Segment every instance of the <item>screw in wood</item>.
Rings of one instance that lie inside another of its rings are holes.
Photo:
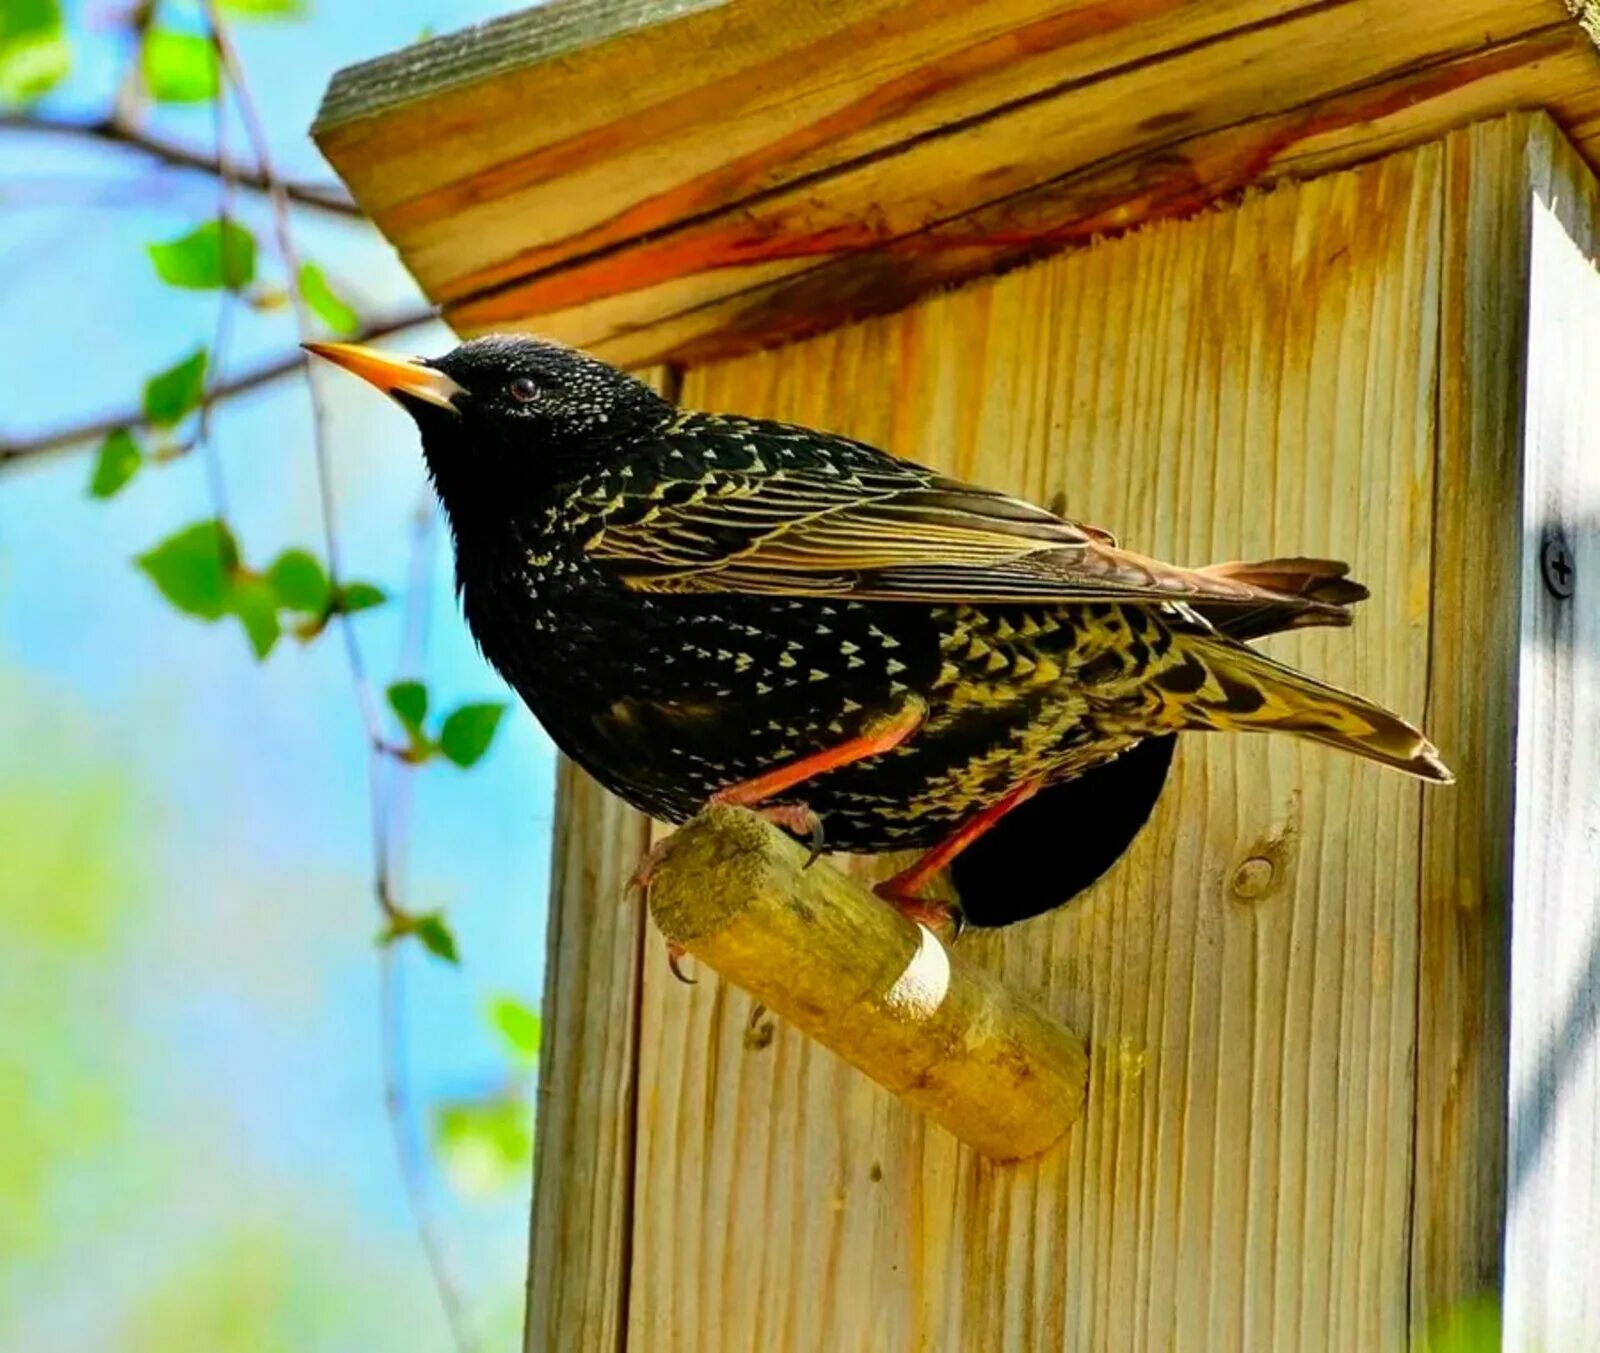
[[[1564,534],[1558,529],[1546,534],[1541,549],[1541,571],[1546,587],[1557,598],[1568,598],[1573,595],[1576,577],[1576,569],[1572,550]]]

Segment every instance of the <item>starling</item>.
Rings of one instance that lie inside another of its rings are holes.
[[[830,848],[866,853],[919,848],[924,855],[878,892],[924,924],[959,919],[920,893],[930,876],[1039,790],[1091,775],[1146,740],[1188,730],[1279,731],[1345,750],[1428,781],[1452,778],[1423,733],[1375,704],[1300,673],[1249,647],[1249,639],[1298,626],[1349,624],[1349,606],[1367,595],[1337,561],[1295,558],[1184,569],[1122,549],[1109,532],[941,474],[847,437],[774,421],[681,410],[642,382],[586,354],[525,336],[475,338],[439,359],[402,360],[350,344],[307,345],[393,396],[418,422],[427,466],[452,528],[462,606],[477,643],[566,754],[640,811],[681,823],[711,801],[756,807],[793,829],[821,822]]]

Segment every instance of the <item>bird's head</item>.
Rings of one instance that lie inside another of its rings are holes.
[[[673,407],[639,380],[595,358],[561,345],[521,335],[496,335],[472,339],[439,358],[405,359],[355,344],[307,343],[308,350],[362,377],[400,403],[418,423],[427,464],[447,508],[457,512],[478,505],[512,506],[543,487],[582,473],[598,459],[627,447],[638,435],[670,419]]]

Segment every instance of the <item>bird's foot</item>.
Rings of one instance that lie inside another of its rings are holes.
[[[644,853],[629,880],[626,891],[628,896],[638,893],[648,905],[651,882],[655,872],[666,855],[670,842],[670,837],[655,844]]]
[[[808,806],[802,803],[790,803],[758,807],[753,810],[768,821],[786,830],[807,843],[809,853],[804,868],[808,868],[818,859],[825,849],[825,837],[821,817]]]
[[[637,893],[648,906],[651,882],[655,872],[666,853],[670,842],[669,838],[651,847],[643,856],[628,882],[626,895],[630,897]],[[694,985],[698,979],[685,975],[681,966],[686,951],[682,945],[672,940],[667,940],[666,945],[668,965],[674,977],[685,984]]]
[[[682,970],[681,963],[687,952],[683,946],[676,941],[668,940],[666,946],[668,965],[673,976],[680,982],[686,985],[697,985],[697,979],[687,975]]]
[[[770,805],[757,805],[751,809],[765,819],[809,841],[810,851],[805,867],[809,867],[824,849],[824,835],[820,817],[802,802]],[[643,856],[627,883],[627,896],[637,893],[648,906],[652,879],[672,844],[670,837],[649,848]],[[686,951],[680,943],[667,940],[668,965],[674,977],[685,984],[694,985],[698,980],[685,974],[681,965]],[[713,805],[721,800],[714,795],[710,801]]]
[[[793,802],[770,804],[745,804],[739,785],[715,792],[708,801],[708,806],[723,805],[745,806],[762,818],[806,841],[810,851],[805,867],[809,868],[826,848],[822,819],[804,802]]]
[[[875,894],[913,922],[933,932],[948,930],[947,942],[953,944],[959,939],[966,926],[964,914],[958,904],[940,899],[922,897],[910,892],[897,876],[881,882],[873,888]]]

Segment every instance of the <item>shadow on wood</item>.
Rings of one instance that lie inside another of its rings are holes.
[[[1083,1041],[854,882],[821,862],[806,869],[806,850],[749,811],[712,807],[672,837],[652,878],[650,907],[664,934],[980,1153],[999,1160],[1034,1156],[1056,1142],[1078,1117],[1084,1100],[1087,1060]]]

